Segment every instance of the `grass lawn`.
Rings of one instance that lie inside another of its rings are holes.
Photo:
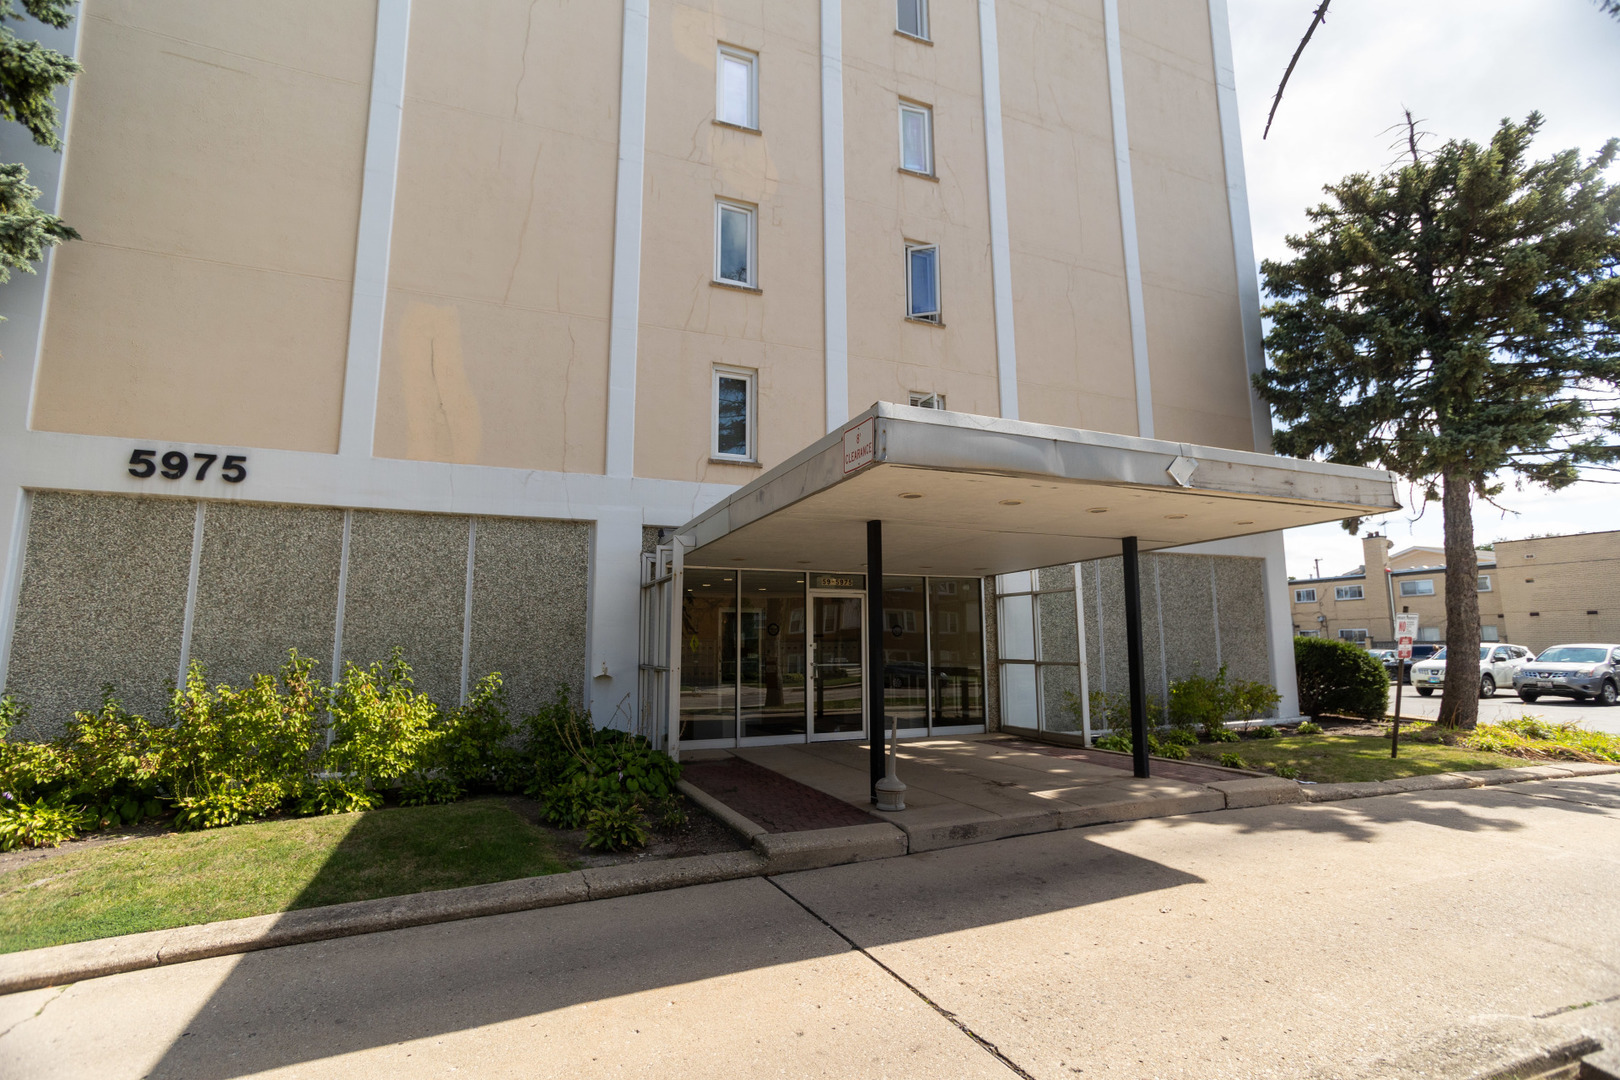
[[[1390,759],[1390,740],[1381,736],[1324,734],[1284,736],[1266,740],[1247,740],[1237,743],[1202,744],[1191,749],[1191,758],[1217,764],[1222,753],[1238,753],[1249,768],[1270,771],[1281,765],[1298,769],[1299,779],[1322,783],[1384,780],[1435,773],[1522,766],[1536,762],[1497,753],[1408,740],[1412,729],[1403,723],[1399,758]]]
[[[65,852],[0,874],[0,953],[103,937],[318,906],[549,874],[572,869],[545,832],[527,823],[500,799],[479,799],[440,806],[388,809],[354,814],[284,820],[192,833],[129,840]]]

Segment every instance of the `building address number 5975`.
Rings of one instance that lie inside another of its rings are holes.
[[[191,470],[192,462],[196,462],[195,480],[201,481],[205,479],[214,463],[222,456],[216,453],[196,452],[189,454],[176,450],[166,452],[158,459],[158,451],[150,449],[135,449],[130,456],[128,472],[134,477],[143,479],[158,475],[171,480],[181,479]],[[240,483],[247,477],[246,455],[227,454],[220,465],[219,476],[228,483]]]

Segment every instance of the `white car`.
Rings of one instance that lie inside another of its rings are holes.
[[[1532,659],[1532,653],[1524,647],[1509,644],[1481,643],[1479,647],[1480,698],[1492,697],[1500,686],[1514,687],[1514,675]],[[1432,656],[1411,667],[1411,682],[1420,696],[1430,696],[1444,684],[1447,650],[1443,648]]]

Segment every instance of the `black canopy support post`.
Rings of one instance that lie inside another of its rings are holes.
[[[883,682],[884,664],[883,633],[884,629],[882,524],[879,519],[867,522],[867,641],[866,688],[870,751],[870,779],[872,801],[877,802],[876,784],[885,776],[885,742],[884,691]]]
[[[1150,775],[1140,590],[1138,539],[1133,536],[1123,538],[1122,542],[1125,618],[1134,771],[1136,777],[1146,778]]]

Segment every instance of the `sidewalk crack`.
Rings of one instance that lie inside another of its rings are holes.
[[[47,998],[34,1013],[19,1020],[3,1031],[0,1031],[0,1039],[4,1039],[23,1024],[40,1016],[48,1005],[59,998],[72,984],[68,984],[56,988],[56,993]]]
[[[955,1014],[935,1002],[915,986],[798,898],[779,884],[773,876],[766,876],[765,880],[848,944],[851,949],[859,953],[907,989],[940,1016],[949,1022],[1022,1080],[1035,1080],[1034,1076],[1013,1061],[994,1044],[974,1031]]]

